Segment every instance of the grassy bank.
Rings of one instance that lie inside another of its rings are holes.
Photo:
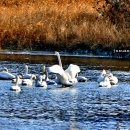
[[[119,28],[117,24],[113,24],[109,19],[104,19],[103,17],[99,17],[99,12],[95,8],[95,0],[61,0],[63,1],[57,0],[38,0],[40,1],[32,0],[5,0],[0,2],[0,49],[13,49],[22,50],[26,49],[31,50],[43,50],[47,49],[56,50],[67,50],[67,49],[71,51],[79,48],[83,49],[87,49],[94,50],[99,48],[106,49],[125,48],[130,47],[129,34],[127,29],[123,27]]]

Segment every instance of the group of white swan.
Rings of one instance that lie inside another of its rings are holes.
[[[15,85],[11,86],[10,90],[17,91],[21,91],[21,87],[18,85],[23,85],[32,86],[33,84],[34,79],[35,81],[35,86],[38,87],[42,87],[46,89],[48,86],[49,85],[54,85],[61,84],[64,86],[73,86],[75,83],[80,82],[86,82],[87,80],[87,78],[83,76],[78,76],[78,75],[80,72],[80,68],[79,66],[74,64],[70,64],[67,69],[64,70],[63,66],[62,68],[62,64],[59,52],[55,52],[56,56],[57,54],[58,61],[59,63],[46,68],[43,64],[42,71],[42,75],[40,74],[35,75],[33,74],[29,74],[28,70],[28,66],[26,64],[25,67],[25,73],[23,74],[14,75],[7,71],[9,70],[5,68],[0,72],[0,79],[12,79],[12,83],[15,83]],[[103,70],[97,81],[98,82],[100,87],[111,87],[111,85],[114,85],[118,83],[118,81],[117,77],[113,76],[112,72],[107,74],[105,70]],[[56,78],[52,80],[53,79],[49,79],[48,75],[51,74],[56,75]]]
[[[112,85],[116,85],[118,83],[118,79],[115,75],[114,77],[112,73],[107,73],[106,70],[103,70],[97,81],[98,82],[100,87],[109,87],[109,89]]]
[[[78,65],[70,64],[66,70],[63,69],[61,60],[60,56],[58,52],[55,52],[55,55],[56,53],[58,59],[59,65],[57,65],[57,64],[47,68],[47,72],[49,73],[56,74],[57,78],[57,82],[60,83],[65,86],[72,86],[73,84],[78,82],[78,80],[83,82],[87,81],[87,78],[86,78],[82,76],[79,77],[78,74],[80,71],[80,67]]]

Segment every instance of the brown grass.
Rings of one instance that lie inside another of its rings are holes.
[[[93,7],[95,3],[94,0],[49,0],[4,0],[0,2],[0,48],[5,49],[5,48],[12,49],[18,49],[22,50],[25,49],[36,50],[34,49],[42,50],[51,46],[52,49],[63,49],[72,48],[79,45],[83,44],[87,47],[94,48],[94,49],[101,45],[104,48],[109,48],[124,47],[128,47],[130,43],[128,40],[129,34],[124,28],[118,29],[117,26],[112,24],[108,19],[106,20],[99,18],[99,14]]]

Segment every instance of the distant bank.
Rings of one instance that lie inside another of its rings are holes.
[[[13,50],[37,50],[46,51],[44,50],[52,51],[56,50],[61,51],[66,51],[72,53],[79,53],[86,54],[91,53],[95,55],[123,56],[128,58],[129,56],[128,52],[124,52],[124,50],[130,50],[130,35],[129,20],[130,18],[129,1],[123,0],[119,1],[103,0],[100,1],[94,0],[37,0],[39,1],[33,0],[5,0],[2,2],[0,2],[0,48],[4,50],[6,49]],[[117,49],[116,53],[113,52]],[[122,50],[119,53],[118,50]]]
[[[52,50],[51,52],[48,51],[0,51],[0,60],[7,61],[13,61],[32,63],[44,63],[49,64],[54,63],[52,64],[57,63],[59,62],[57,62],[57,58]],[[76,63],[76,65],[79,61],[80,64],[85,63],[91,59],[93,59],[89,62],[93,62],[93,60],[96,61],[94,60],[98,61],[98,59],[107,59],[105,60],[109,59],[114,60],[114,58],[116,62],[116,59],[118,64],[119,60],[128,60],[128,62],[130,57],[130,53],[127,52],[126,54],[129,54],[129,55],[127,58],[125,55],[125,57],[117,55],[120,52],[115,52],[115,55],[111,56],[113,55],[102,55],[104,54],[98,55],[94,55],[91,53],[92,54],[79,53],[81,52],[74,53],[60,52],[61,58],[64,64],[65,63]],[[126,52],[123,52],[121,53],[125,53]]]

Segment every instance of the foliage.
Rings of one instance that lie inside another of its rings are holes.
[[[121,2],[112,2],[109,0],[100,0],[100,2],[95,0],[45,0],[1,0],[0,3],[0,45],[1,49],[17,49],[21,50],[26,49],[32,50],[59,49],[63,50],[68,49],[72,50],[81,47],[81,49],[88,49],[107,48],[111,49],[121,47],[128,47],[130,46],[128,29],[124,28],[125,8],[128,5],[126,0],[122,0]],[[123,1],[126,3],[123,5]],[[130,8],[127,8],[128,12]],[[119,14],[117,13],[119,10]]]
[[[126,22],[130,22],[130,1],[128,0],[97,0],[97,3],[95,5],[96,9],[99,13],[100,14],[105,18],[103,19],[108,19],[113,23],[111,24],[116,24],[119,28],[128,27],[130,27],[130,24],[127,26],[128,23]]]

